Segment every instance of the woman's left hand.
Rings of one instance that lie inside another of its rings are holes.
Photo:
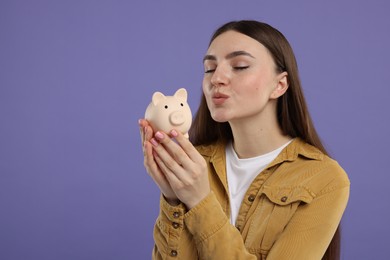
[[[194,207],[210,193],[210,188],[208,176],[208,171],[206,162],[187,138],[182,134],[176,130],[172,130],[169,136],[161,131],[156,132],[154,137],[150,141],[153,147],[155,160],[167,179],[178,198],[182,202],[190,209]],[[174,138],[177,142],[174,141],[170,138]]]

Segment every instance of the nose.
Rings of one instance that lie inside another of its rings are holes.
[[[172,113],[169,118],[170,119],[170,123],[174,126],[178,126],[183,124],[185,122],[185,118],[183,113],[180,111],[176,111]]]
[[[218,66],[213,73],[212,77],[211,78],[211,84],[214,86],[222,86],[226,85],[229,81],[229,76],[226,70],[222,66]]]

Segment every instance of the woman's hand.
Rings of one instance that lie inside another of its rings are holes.
[[[144,165],[148,173],[157,185],[165,198],[170,204],[175,205],[179,204],[178,198],[176,196],[164,174],[156,163],[153,154],[153,150],[152,145],[150,141],[153,135],[153,130],[149,123],[145,119],[140,119],[139,122],[140,131],[143,148],[144,160]]]
[[[159,169],[164,173],[165,177],[173,191],[177,195],[178,199],[186,205],[189,210],[194,207],[210,193],[210,188],[208,176],[208,171],[206,163],[203,157],[198,152],[188,139],[179,132],[175,130],[172,130],[169,136],[160,131],[155,133],[154,138],[150,138],[148,142],[153,148],[154,159],[157,164]]]

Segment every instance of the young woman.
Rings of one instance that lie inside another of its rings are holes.
[[[146,170],[161,190],[160,213],[155,225],[153,259],[214,259],[218,260],[235,259],[338,259],[338,226],[348,201],[350,184],[347,175],[337,163],[328,156],[313,126],[301,88],[296,61],[289,43],[280,32],[267,24],[255,21],[239,21],[225,24],[214,33],[203,61],[204,65],[203,96],[192,126],[189,141],[173,128],[170,133],[154,132],[146,120],[139,120]]]

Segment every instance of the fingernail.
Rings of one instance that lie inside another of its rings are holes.
[[[138,119],[138,124],[141,124],[141,119]]]
[[[157,131],[155,135],[157,138],[162,139],[163,139],[164,136],[161,132]]]
[[[158,146],[158,142],[153,138],[149,140],[151,141],[149,142],[151,142],[153,146],[157,147]]]
[[[177,131],[175,130],[171,130],[171,135],[175,137],[179,136],[178,135]]]

